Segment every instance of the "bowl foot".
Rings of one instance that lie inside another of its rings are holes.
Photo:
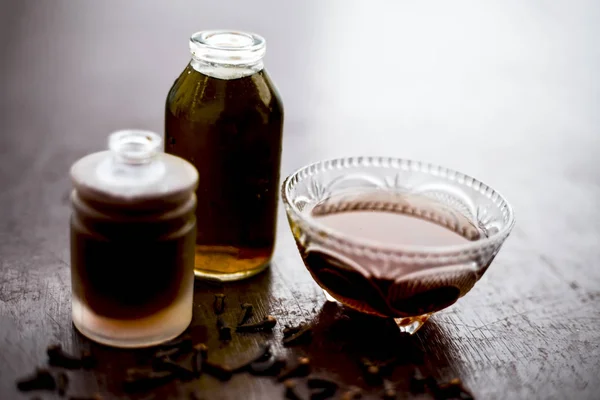
[[[411,335],[417,332],[431,316],[431,313],[427,313],[419,316],[400,318],[395,318],[394,320],[399,328],[400,332],[409,334]]]

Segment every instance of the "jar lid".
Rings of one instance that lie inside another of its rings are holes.
[[[70,173],[73,184],[79,195],[97,202],[127,206],[144,206],[140,203],[154,204],[175,201],[179,198],[186,197],[195,190],[198,180],[198,173],[194,166],[181,158],[162,152],[162,138],[154,132],[139,130],[121,130],[110,135],[108,141],[109,151],[98,152],[85,156],[73,164]]]

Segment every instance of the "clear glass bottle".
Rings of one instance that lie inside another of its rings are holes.
[[[84,335],[97,342],[117,347],[143,347],[157,344],[177,336],[187,328],[192,318],[194,248],[196,231],[195,207],[196,203],[195,191],[198,175],[194,167],[184,160],[161,152],[162,139],[153,132],[126,130],[113,133],[109,138],[109,150],[88,155],[77,161],[71,168],[71,176],[74,187],[71,197],[73,209],[71,225],[72,316],[75,327]]]
[[[195,263],[195,276],[224,281],[235,280],[251,276],[265,269],[268,265],[274,249],[277,214],[278,193],[283,121],[283,107],[279,94],[264,68],[263,59],[266,49],[265,40],[258,35],[231,31],[205,31],[192,34],[190,41],[191,61],[173,85],[166,100],[165,130],[165,151],[186,159],[198,169],[200,178],[197,191],[198,205],[196,212],[198,228]]]

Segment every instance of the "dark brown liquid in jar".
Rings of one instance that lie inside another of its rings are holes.
[[[194,192],[198,174],[191,165],[180,158],[158,153],[162,143],[159,135],[143,131],[119,131],[110,136],[110,150],[88,155],[74,164],[70,172],[75,188],[71,196],[73,210],[70,226],[72,297],[72,316],[75,327],[84,335],[97,342],[118,347],[144,347],[160,343],[178,335],[187,328],[192,319],[194,250],[196,230],[195,206],[196,200]]]
[[[195,274],[200,277],[223,280],[241,279],[261,271],[268,265],[274,249],[275,239],[283,116],[283,108],[279,95],[265,70],[260,66],[231,66],[199,64],[199,60],[193,60],[174,83],[167,97],[165,119],[165,151],[186,159],[196,167],[199,173],[196,215],[198,223],[196,245]]]

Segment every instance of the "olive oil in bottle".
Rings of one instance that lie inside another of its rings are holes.
[[[253,275],[267,268],[274,249],[276,225],[283,118],[283,106],[277,90],[264,68],[265,40],[258,35],[231,31],[206,31],[196,33],[190,38],[191,61],[173,85],[167,97],[165,120],[165,151],[183,158],[193,164],[199,172],[199,185],[196,192],[198,200],[196,215],[198,222],[195,258],[195,273],[197,277],[225,281],[241,279]]]

